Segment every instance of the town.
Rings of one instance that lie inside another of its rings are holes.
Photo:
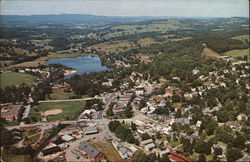
[[[28,20],[21,16],[22,21],[6,21],[13,17],[3,16],[2,27],[6,34],[0,39],[1,77],[0,99],[1,117],[1,161],[110,161],[114,162],[123,161],[147,162],[156,161],[160,162],[223,161],[245,162],[250,160],[250,111],[249,93],[250,89],[249,78],[249,19],[239,17],[202,19],[160,18],[115,18],[113,22],[107,17],[88,15],[73,15],[72,21],[66,22],[71,15],[53,15],[60,17],[50,22],[50,15],[46,15],[49,22],[43,23],[43,18],[37,19],[32,17]],[[82,22],[82,16],[90,22]]]

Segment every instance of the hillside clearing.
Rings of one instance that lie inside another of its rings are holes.
[[[248,49],[236,50],[235,50],[228,51],[224,54],[233,58],[240,57],[248,56],[249,54],[249,47]]]
[[[231,38],[234,39],[240,40],[244,42],[245,42],[246,39],[249,43],[250,38],[249,35],[242,35],[240,36],[236,36]]]
[[[1,88],[3,88],[7,86],[12,86],[24,83],[28,85],[30,85],[34,84],[37,77],[33,76],[29,74],[20,73],[10,72],[6,72],[8,73],[4,73],[0,74],[0,82]]]
[[[202,52],[202,56],[204,57],[208,57],[218,59],[222,58],[221,57],[221,55],[211,49],[208,48],[204,48]]]

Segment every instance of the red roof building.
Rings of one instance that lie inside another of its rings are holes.
[[[192,160],[190,160],[190,159],[179,154],[175,152],[171,151],[169,151],[169,155],[170,154],[176,157],[177,160],[177,158],[185,162],[192,162]],[[177,162],[179,162],[178,160]],[[169,156],[169,158],[170,158],[170,157]]]
[[[165,89],[165,94],[168,96],[173,96],[175,94],[180,94],[180,92],[181,92],[179,88],[171,87],[169,87]]]

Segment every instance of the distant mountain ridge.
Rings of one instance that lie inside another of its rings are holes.
[[[134,23],[142,21],[146,21],[161,20],[167,19],[192,20],[205,19],[203,20],[210,19],[224,20],[233,19],[240,19],[249,22],[248,18],[243,17],[221,18],[211,18],[213,17],[201,18],[197,17],[197,18],[172,17],[164,16],[155,17],[151,16],[136,16],[132,17],[120,16],[102,16],[86,14],[59,14],[57,15],[29,15],[31,16],[23,15],[0,15],[0,24],[3,25],[15,26],[18,25],[33,25],[54,24],[84,24],[105,23],[107,24],[112,23]]]
[[[2,25],[10,25],[14,23],[17,24],[21,25],[26,23],[37,24],[46,24],[50,23],[63,24],[67,23],[80,24],[96,23],[100,22],[105,23],[113,23],[115,22],[120,23],[133,22],[149,20],[163,19],[167,17],[155,17],[143,16],[133,17],[113,16],[101,16],[85,14],[61,14],[59,15],[32,15],[28,16],[10,15],[2,15],[0,16]]]

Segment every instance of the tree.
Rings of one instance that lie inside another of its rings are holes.
[[[241,135],[239,135],[234,139],[233,146],[242,150],[245,148],[245,140],[243,136]]]
[[[181,116],[181,110],[179,108],[176,113],[176,118],[180,118]]]
[[[198,162],[205,162],[206,160],[206,158],[204,154],[200,154],[199,157],[199,158]]]
[[[229,162],[234,161],[239,159],[243,156],[240,150],[236,148],[230,148],[232,149],[228,149],[226,155],[226,157],[227,161],[231,161]]]
[[[131,128],[133,131],[137,130],[136,125],[136,124],[132,122],[131,124]]]
[[[114,113],[112,108],[109,108],[107,111],[107,116],[114,116]]]
[[[156,134],[156,138],[159,139],[161,138],[161,136],[160,132],[157,132]]]
[[[142,140],[146,140],[151,138],[149,134],[147,133],[143,133],[141,136]]]

